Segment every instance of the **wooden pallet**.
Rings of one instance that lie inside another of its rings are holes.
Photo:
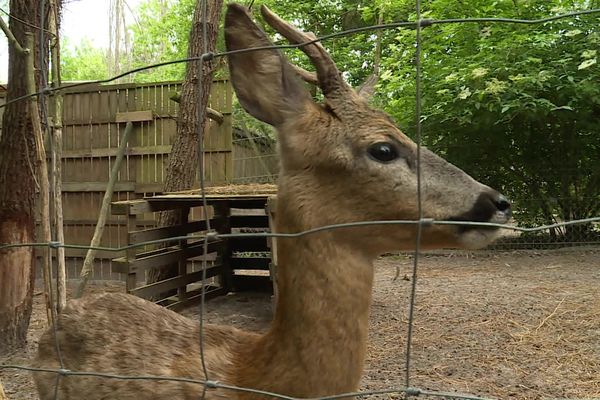
[[[128,245],[140,245],[151,241],[162,240],[176,236],[183,237],[178,240],[129,249],[123,257],[113,259],[113,271],[126,275],[126,287],[128,292],[147,299],[154,299],[157,303],[170,308],[181,308],[199,300],[204,286],[207,298],[221,295],[234,291],[259,290],[273,290],[273,255],[272,242],[264,237],[241,237],[217,239],[210,238],[206,254],[204,250],[204,238],[207,232],[206,216],[208,216],[212,230],[222,234],[233,233],[270,232],[273,214],[268,212],[266,207],[272,194],[256,193],[237,193],[229,195],[220,190],[219,193],[207,195],[206,200],[208,207],[204,208],[204,199],[200,195],[187,192],[165,194],[138,200],[112,202],[112,214],[126,216],[128,223]],[[137,219],[148,219],[149,214],[168,210],[178,210],[182,213],[184,222],[176,226],[139,229]],[[145,272],[152,268],[164,267],[169,265],[179,265],[179,274],[172,278],[150,284],[140,284],[144,279]],[[161,294],[177,289],[177,295],[166,298],[156,298]],[[206,264],[206,272],[201,268]]]

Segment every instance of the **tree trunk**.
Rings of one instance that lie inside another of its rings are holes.
[[[3,114],[2,133],[0,140],[0,207],[0,243],[28,243],[35,241],[35,235],[36,147],[34,120],[27,100],[7,105]],[[30,247],[16,247],[8,249],[0,250],[0,354],[5,354],[25,344],[32,304],[35,266],[34,248]],[[11,0],[10,4],[11,16],[9,20],[10,30],[18,42],[23,46],[26,42],[26,35],[30,28],[15,19],[19,19],[35,26],[39,24],[39,1]],[[9,69],[8,73],[7,102],[27,94],[27,74],[35,73],[28,70],[27,56],[11,45],[9,49]],[[39,69],[39,31],[33,31],[33,53],[36,69]]]
[[[207,61],[202,63],[202,77],[199,83],[199,62],[188,63],[182,88],[177,129],[177,135],[170,154],[164,188],[165,192],[184,190],[192,188],[198,168],[199,132],[204,132],[206,124],[206,112],[214,68],[214,62]],[[200,57],[204,51],[214,52],[223,0],[207,1],[206,18],[206,27],[207,39],[205,44],[203,38],[203,27],[201,2],[197,2],[190,34],[188,57]],[[150,270],[147,279],[148,284],[178,275],[178,264],[162,268]],[[179,224],[184,216],[181,212],[172,211],[160,213],[158,221],[158,226],[171,226]],[[202,84],[201,97],[198,83]],[[158,298],[165,297],[163,292]],[[167,293],[171,295],[177,291]]]

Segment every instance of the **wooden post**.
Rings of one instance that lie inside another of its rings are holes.
[[[126,148],[129,136],[133,128],[132,122],[128,122],[126,126],[120,146],[118,150],[117,156],[112,168],[110,178],[103,199],[98,221],[96,227],[90,246],[95,247],[100,245],[101,239],[108,214],[114,188]],[[80,276],[80,281],[74,297],[78,298],[82,296],[85,287],[89,279],[93,266],[93,262],[96,252],[94,249],[89,249],[86,255]]]
[[[128,267],[128,271],[126,279],[126,289],[127,293],[136,288],[137,284],[137,272],[131,272],[131,263],[136,257],[137,249],[127,249],[126,252],[126,259]],[[131,244],[130,236],[133,231],[137,230],[137,214],[132,214],[130,209],[127,216],[128,244]]]
[[[278,300],[277,270],[277,237],[272,237],[269,241],[271,252],[271,262],[269,267],[271,280],[273,285],[273,312],[275,313]],[[275,232],[275,220],[276,214],[277,196],[270,196],[267,200],[267,204],[266,206],[269,223],[269,227],[271,232]]]
[[[232,289],[233,285],[233,271],[231,267],[232,248],[228,239],[225,239],[225,243],[220,253],[221,259],[221,266],[222,270],[220,282],[221,287],[224,289],[225,293],[229,293]],[[218,233],[231,233],[231,207],[229,202],[215,202],[213,205],[214,213],[213,218],[218,217],[223,218],[223,223],[218,228]]]
[[[187,275],[187,269],[188,259],[184,258],[178,261],[178,274],[182,277]],[[187,296],[187,284],[186,284],[178,288],[178,300],[182,302],[186,300]],[[181,210],[181,221],[182,225],[187,224],[189,221],[190,208],[185,208]],[[182,250],[187,246],[187,240],[185,239],[179,241],[179,245]]]

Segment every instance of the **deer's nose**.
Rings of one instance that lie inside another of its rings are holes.
[[[501,194],[497,194],[496,196],[492,195],[492,202],[495,206],[497,210],[504,213],[509,219],[512,214],[512,211],[511,204],[507,198],[503,195]]]

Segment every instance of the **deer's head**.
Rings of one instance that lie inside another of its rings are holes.
[[[285,226],[279,226],[279,231],[294,231],[338,223],[375,220],[413,220],[418,218],[416,144],[398,129],[388,115],[369,106],[366,100],[345,82],[331,57],[318,42],[302,47],[316,69],[319,87],[325,96],[324,104],[314,102],[296,70],[279,51],[273,49],[247,52],[243,51],[229,55],[230,74],[239,102],[251,115],[274,126],[278,130],[281,163],[279,186],[279,210],[284,213]],[[499,193],[476,181],[464,172],[426,149],[422,149],[420,162],[422,177],[422,208],[424,217],[442,220],[491,222],[504,223],[510,218],[510,203]],[[434,225],[423,229],[422,243],[425,248],[454,247],[478,248],[487,245],[495,236],[495,229],[465,226]],[[362,244],[374,253],[414,247],[415,225],[395,225],[356,229],[343,234],[347,239]],[[228,7],[225,24],[225,39],[229,51],[272,45],[267,36],[253,21],[244,7],[233,4]],[[313,37],[288,24],[263,6],[261,10],[264,20],[292,43],[307,42]]]

